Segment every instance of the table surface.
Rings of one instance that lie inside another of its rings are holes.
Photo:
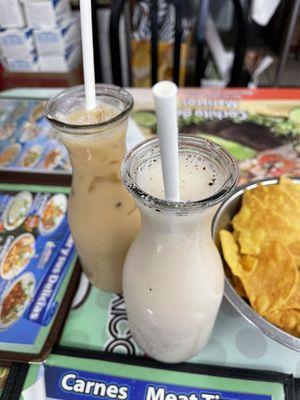
[[[300,353],[289,349],[268,338],[236,312],[232,306],[224,299],[212,334],[209,342],[203,351],[191,360],[193,362],[229,366],[272,370],[287,373],[293,373],[296,377],[300,377]],[[111,350],[133,354],[142,354],[134,342],[128,330],[126,315],[123,299],[117,295],[105,293],[95,288],[90,288],[84,276],[80,287],[65,325],[60,344],[70,346],[100,350]],[[246,89],[236,90],[216,91],[205,89],[184,89],[179,91],[179,105],[183,109],[196,105],[205,110],[208,117],[211,110],[222,110],[226,112],[245,110],[250,113],[262,113],[272,116],[287,118],[288,114],[291,109],[300,107],[300,90]],[[243,172],[241,177],[246,181],[251,170],[251,178],[284,172],[296,171],[300,175],[299,141],[294,137],[291,142],[287,141],[276,148],[275,153],[280,155],[280,168],[257,168],[261,156],[274,153],[274,149],[263,148],[259,150],[253,160],[243,160],[240,164]],[[17,89],[1,93],[6,97],[23,97],[42,98],[49,97],[59,89]],[[135,110],[153,110],[153,106],[150,91],[146,89],[133,89],[132,93],[135,100]],[[128,133],[131,145],[142,138],[135,123]],[[285,159],[289,159],[290,163],[285,163]],[[145,130],[144,134],[150,133]]]

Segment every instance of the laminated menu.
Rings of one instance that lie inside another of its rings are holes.
[[[0,170],[8,170],[34,172],[71,173],[71,167],[66,148],[60,143],[43,114],[45,103],[42,101],[22,99],[0,99]]]
[[[71,279],[78,275],[78,268],[75,268],[76,257],[74,244],[67,221],[67,202],[68,188],[64,187],[4,183],[0,183],[0,360],[22,360],[26,361],[40,359],[48,352],[57,337],[73,293],[75,289],[76,279]]]
[[[284,374],[260,371],[243,370],[185,364],[178,365],[162,364],[148,360],[113,356],[108,354],[97,357],[91,352],[79,352],[74,350],[69,353],[60,350],[55,354],[50,354],[44,363],[35,363],[21,371],[16,378],[14,385],[6,385],[5,398],[12,400],[83,400],[87,399],[154,400],[273,400],[294,400],[294,383],[292,377]]]

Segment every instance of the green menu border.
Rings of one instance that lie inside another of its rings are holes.
[[[243,384],[242,388],[245,392],[245,380],[249,381],[249,387],[256,387],[257,383],[262,382],[267,389],[270,384],[280,384],[284,386],[285,399],[295,399],[295,394],[294,379],[292,374],[287,374],[271,371],[246,369],[244,368],[231,368],[211,365],[190,363],[170,364],[162,363],[143,356],[132,356],[98,351],[78,349],[76,348],[58,346],[53,349],[52,354],[79,358],[99,360],[112,363],[117,363],[121,364],[121,369],[124,368],[124,364],[135,367],[145,367],[155,371],[159,370],[158,376],[162,373],[167,372],[172,375],[176,372],[184,372],[190,374],[199,379],[199,375],[205,376],[213,378],[210,388],[214,389],[213,382],[217,376],[219,378],[224,378],[224,382],[229,383],[229,386],[224,387],[224,390],[230,390],[232,379],[239,380]],[[249,393],[257,393],[257,391],[249,389]],[[179,384],[178,379],[174,382]],[[255,385],[252,384],[254,380]]]
[[[245,393],[249,393],[271,395],[273,400],[282,400],[283,390],[282,384],[259,381],[256,381],[254,386],[252,381],[240,379],[235,379],[227,377],[216,377],[212,375],[197,374],[185,371],[172,371],[133,365],[127,365],[125,369],[123,364],[114,362],[91,359],[70,357],[62,355],[51,354],[44,364],[53,366],[77,369],[96,373],[99,372],[109,375],[127,378],[153,381],[163,384],[172,384],[180,386],[185,386],[200,387],[206,389],[211,389],[233,391],[241,391]],[[38,370],[38,365],[34,365],[29,368],[28,374],[24,383],[24,390],[34,383]]]
[[[202,388],[266,395],[272,396],[272,400],[296,400],[294,382],[292,375],[273,372],[211,366],[183,363],[185,364],[165,364],[143,357],[131,357],[109,353],[104,353],[74,349],[57,347],[48,357],[44,363],[48,365],[69,368],[92,372],[101,372],[109,375],[141,380],[148,380],[152,382],[172,384]],[[23,390],[31,386],[35,382],[41,363],[33,363],[29,366],[21,367],[15,377],[16,381],[7,385],[0,400],[23,400],[21,394]]]

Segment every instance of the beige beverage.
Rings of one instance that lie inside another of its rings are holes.
[[[73,174],[72,187],[69,202],[69,221],[71,229],[83,268],[90,281],[96,286],[106,291],[122,293],[122,268],[127,251],[139,227],[140,222],[138,213],[135,203],[121,183],[120,174],[120,165],[125,153],[125,139],[128,115],[121,108],[122,102],[108,102],[107,96],[99,98],[97,109],[87,113],[79,101],[77,107],[65,111],[58,109],[56,116],[68,130],[55,126],[60,130],[61,138],[68,150],[72,164]],[[49,118],[54,126],[54,121]]]
[[[209,339],[223,295],[224,277],[222,261],[211,236],[211,220],[218,205],[236,185],[238,175],[237,164],[227,152],[208,140],[196,137],[179,135],[179,182],[180,202],[165,200],[159,140],[154,138],[140,144],[128,153],[122,165],[123,182],[136,201],[141,213],[141,227],[127,254],[123,276],[124,295],[130,331],[134,339],[147,355],[160,361],[174,363],[186,361],[203,349]],[[137,185],[139,190],[134,190]]]

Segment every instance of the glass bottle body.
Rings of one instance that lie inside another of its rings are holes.
[[[100,124],[80,125],[59,124],[51,117],[50,121],[59,133],[59,136],[67,148],[71,161],[73,173],[71,193],[69,199],[68,217],[71,230],[83,268],[90,281],[96,286],[106,291],[122,293],[122,273],[124,260],[129,247],[139,227],[139,215],[134,202],[127,193],[120,179],[120,167],[121,161],[125,154],[125,138],[127,126],[128,112],[123,113],[126,106],[119,88],[107,88],[97,85],[97,98],[101,98],[101,103],[113,105],[121,115],[115,117],[113,122],[107,120]],[[67,94],[67,98],[63,99],[65,104],[70,103],[62,110],[57,103],[58,113],[69,116],[78,111],[78,105],[73,109],[70,105],[74,104],[76,97],[83,96],[83,88],[77,88],[77,92]],[[56,103],[52,102],[52,110]]]
[[[187,360],[199,352],[207,343],[223,296],[224,276],[222,262],[211,236],[211,221],[217,204],[234,186],[236,182],[235,173],[219,195],[214,194],[213,199],[196,202],[184,202],[178,203],[159,200],[144,192],[136,183],[139,171],[144,170],[142,165],[145,160],[137,147],[126,159],[123,165],[123,181],[136,200],[141,213],[141,229],[132,244],[125,261],[123,277],[124,294],[130,328],[134,338],[146,354],[160,361],[169,362],[179,362]],[[188,144],[185,146],[185,138],[181,138],[181,150],[188,151]],[[197,144],[197,139],[187,139]],[[147,154],[152,154],[149,148]],[[234,172],[236,166],[233,161]]]
[[[123,285],[128,317],[130,322],[130,328],[137,343],[152,357],[164,362],[179,362],[190,358],[202,349],[207,342],[215,320],[223,294],[224,278],[222,263],[219,255],[210,237],[210,230],[212,214],[211,209],[191,216],[180,216],[156,215],[157,211],[151,211],[139,206],[142,217],[141,230],[132,245],[127,256],[124,271]]]

